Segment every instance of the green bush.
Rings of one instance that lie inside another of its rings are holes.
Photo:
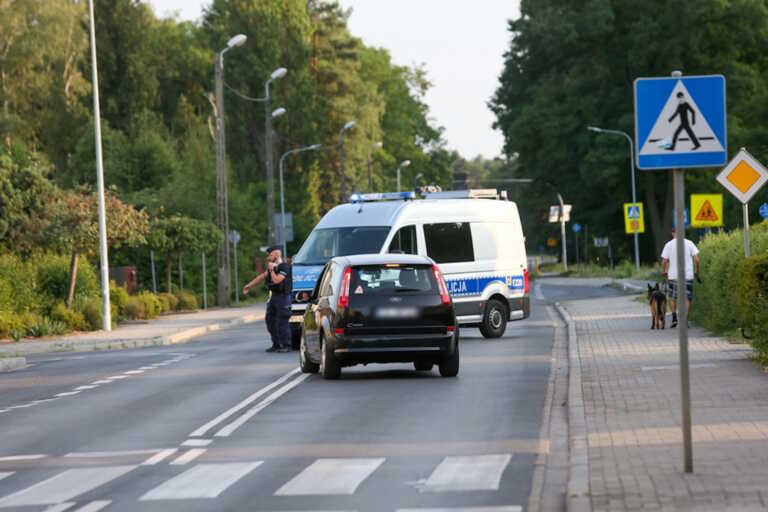
[[[749,332],[752,338],[751,342],[758,356],[764,364],[768,364],[768,254],[765,253],[742,260],[737,269],[737,280],[739,292],[736,302],[739,324]]]
[[[142,303],[145,315],[145,318],[150,319],[156,318],[160,314],[162,306],[161,302],[155,294],[146,291],[138,294],[137,298]]]
[[[167,311],[174,311],[178,308],[179,300],[176,295],[165,292],[158,295],[161,300],[167,301],[168,305]]]
[[[41,309],[41,294],[39,293],[35,277],[36,273],[32,264],[28,261],[24,261],[16,255],[6,254],[8,255],[0,255],[0,310],[17,313],[22,313],[30,311],[37,311]]]
[[[102,304],[100,298],[94,298],[82,302],[81,311],[85,318],[87,327],[91,330],[100,330],[102,327],[103,318],[102,313]]]
[[[85,318],[82,312],[67,308],[63,302],[58,302],[51,311],[51,319],[65,324],[68,328],[68,330],[74,330],[81,331],[85,330],[87,326]]]
[[[125,317],[125,306],[130,296],[125,288],[117,285],[114,281],[110,281],[110,303],[113,308],[113,316],[115,320],[119,320]]]
[[[64,323],[59,321],[53,320],[48,317],[38,317],[35,322],[27,326],[26,335],[34,337],[40,337],[63,334],[69,331],[69,327]]]
[[[170,304],[167,297],[163,296],[163,294],[159,294],[157,297],[158,300],[160,305],[160,314],[165,313],[169,311],[170,309]]]
[[[49,309],[53,307],[56,302],[66,300],[68,294],[69,272],[71,256],[65,255],[45,254],[31,259],[29,263],[36,269],[37,284],[41,293],[41,302],[44,307]],[[90,265],[85,257],[81,256],[78,262],[78,268],[75,291],[75,297],[91,298],[99,296],[99,281],[95,269]]]
[[[178,304],[177,308],[180,310],[194,310],[198,309],[198,304],[196,296],[194,294],[185,291],[178,295]]]
[[[9,311],[0,311],[0,339],[11,337],[13,333],[24,333],[25,328],[17,314]]]
[[[125,307],[125,314],[126,318],[133,320],[146,319],[146,311],[145,306],[143,302],[140,298],[136,296],[131,296],[127,301]]]

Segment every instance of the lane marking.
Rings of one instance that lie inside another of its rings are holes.
[[[274,402],[280,397],[288,392],[300,384],[305,380],[311,376],[311,374],[301,374],[300,376],[282,387],[275,391],[255,406],[223,428],[216,432],[215,437],[227,437],[253,417]]]
[[[173,448],[169,449],[163,450],[149,458],[141,464],[142,466],[155,465],[178,452],[178,448]]]
[[[173,460],[170,464],[173,465],[183,465],[188,463],[197,458],[206,452],[208,450],[201,448],[196,448],[187,451],[177,458]]]
[[[111,380],[98,380],[93,382],[92,381],[91,385],[99,385],[108,384],[114,382]]]
[[[80,393],[80,391],[72,391],[68,392],[64,392],[53,395],[56,397],[64,397],[76,395]]]
[[[2,480],[14,474],[14,472],[0,472],[0,480]]]
[[[144,372],[144,370],[132,370],[124,372],[125,375],[134,375],[143,374]]]
[[[110,500],[97,500],[91,502],[84,506],[75,510],[74,512],[97,512],[103,509],[113,502]]]
[[[215,498],[232,485],[262,464],[263,460],[251,463],[199,464],[156,487],[142,496],[138,501],[191,499],[198,498]]]
[[[146,371],[147,370],[151,370],[156,369],[156,366],[152,365],[153,366],[147,366],[139,367],[138,370],[142,370]]]
[[[353,495],[359,485],[373,473],[385,460],[384,458],[330,458],[328,459],[319,459],[280,488],[274,495],[279,496],[336,495]]]
[[[448,508],[419,508],[397,509],[397,512],[522,512],[522,506],[490,506],[488,507],[470,507]]]
[[[113,466],[71,469],[0,499],[0,507],[15,507],[41,505],[53,505],[72,500],[76,496],[81,495],[124,475],[137,466]]]
[[[67,458],[104,458],[126,456],[138,455],[155,454],[164,450],[165,449],[145,449],[141,450],[106,451],[80,452],[72,452],[63,456]]]
[[[41,454],[32,454],[28,455],[20,455],[6,456],[0,457],[0,462],[22,461],[25,460],[35,460],[42,459],[47,457],[47,455]]]
[[[489,490],[495,491],[499,489],[500,481],[503,473],[511,459],[511,454],[500,454],[498,455],[466,456],[458,456],[446,457],[432,473],[421,488],[421,492],[443,492]]]
[[[109,377],[108,378],[107,380],[118,380],[127,378],[127,376],[125,375],[118,375]]]
[[[207,446],[213,441],[209,439],[189,439],[181,444],[181,446],[190,447],[202,447]]]
[[[541,288],[541,284],[536,284],[534,288],[534,293],[535,299],[541,301],[545,301],[546,299]]]
[[[75,506],[77,504],[74,502],[66,502],[55,505],[46,508],[43,512],[63,512]]]
[[[98,385],[84,385],[74,388],[74,391],[80,391],[85,390],[94,389],[98,387]]]
[[[197,437],[204,436],[208,431],[234,414],[243,409],[262,396],[287,380],[294,375],[300,372],[300,367],[295,369],[284,375],[272,383],[257,391],[242,401],[199,428],[191,433],[189,437]]]

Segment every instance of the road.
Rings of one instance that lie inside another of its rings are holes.
[[[463,329],[461,370],[458,379],[440,378],[436,369],[428,373],[415,372],[409,364],[345,368],[338,382],[297,373],[297,354],[265,354],[267,334],[262,323],[212,334],[185,345],[164,348],[32,357],[29,368],[0,376],[0,509],[25,511],[238,510],[361,510],[384,511],[486,507],[495,512],[525,511],[540,443],[541,422],[551,364],[554,325],[545,305],[546,297],[568,298],[598,296],[619,292],[542,284],[536,291],[531,319],[510,323],[505,338],[485,341],[475,329]]]

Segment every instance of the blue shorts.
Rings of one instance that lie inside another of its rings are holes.
[[[677,300],[678,296],[677,289],[677,280],[668,280],[668,296],[670,300]],[[688,300],[692,300],[693,294],[693,280],[686,280],[686,292]]]

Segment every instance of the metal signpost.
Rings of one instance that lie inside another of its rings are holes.
[[[581,225],[577,223],[572,224],[572,229],[575,235],[575,255],[576,263],[578,266],[579,262],[579,234],[581,230]]]
[[[567,251],[566,240],[565,223],[570,220],[570,213],[573,205],[564,204],[562,197],[559,193],[557,195],[560,205],[551,206],[549,214],[549,223],[560,223],[561,227],[561,236],[562,256],[563,268],[564,272],[567,272]]]
[[[202,278],[203,300],[203,309],[207,309],[207,282],[206,261],[205,252],[202,252]]]
[[[681,72],[675,70],[670,77],[638,78],[634,81],[635,126],[637,167],[644,170],[671,169],[674,173],[674,200],[676,235],[676,251],[678,275],[677,286],[681,291],[686,289],[685,270],[685,217],[684,168],[723,166],[727,160],[725,78],[721,75],[683,77]],[[687,318],[687,307],[685,299],[677,301],[679,322],[678,329],[680,354],[682,428],[684,451],[684,470],[688,473],[693,472]]]
[[[239,304],[239,295],[240,291],[238,277],[238,270],[237,247],[241,237],[240,233],[236,230],[231,230],[229,234],[229,241],[233,244],[234,256],[234,268],[235,290],[235,300],[236,304]]]
[[[742,147],[739,152],[718,175],[716,179],[742,203],[744,232],[745,256],[750,257],[749,219],[748,202],[754,195],[768,180],[768,170]],[[759,213],[763,214],[762,206]]]

